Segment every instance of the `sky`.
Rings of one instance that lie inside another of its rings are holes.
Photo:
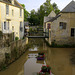
[[[36,12],[40,6],[41,5],[45,2],[47,1],[45,0],[17,0],[19,3],[24,4],[25,4],[25,7],[28,12],[29,12],[33,9],[35,9]],[[51,3],[54,3],[55,2],[60,10],[61,10],[68,4],[73,0],[51,0]],[[74,1],[75,1],[75,0],[74,0]]]

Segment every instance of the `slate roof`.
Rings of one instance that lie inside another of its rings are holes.
[[[58,16],[54,17],[48,21],[46,22],[52,22],[57,19],[57,18],[61,16],[62,15],[56,15]]]
[[[59,11],[63,13],[64,12],[66,13],[71,12],[69,13],[75,12],[75,1],[72,0],[62,11]]]
[[[20,2],[19,4],[17,0],[14,0],[14,6],[21,8],[23,8],[20,4]],[[2,2],[7,3],[11,5],[12,5],[11,0],[0,0]]]
[[[44,22],[48,22],[49,20],[53,18],[54,17],[49,17],[45,16],[44,18]]]

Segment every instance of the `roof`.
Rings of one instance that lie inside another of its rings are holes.
[[[45,16],[44,18],[44,22],[48,22],[51,18],[52,20],[52,17],[49,17]]]
[[[59,11],[63,13],[64,12],[68,13],[66,12],[71,12],[71,13],[75,12],[75,1],[72,0],[62,11]]]
[[[14,0],[14,6],[21,8],[23,8],[20,3],[16,0]],[[8,4],[12,5],[11,0],[0,0],[0,2],[8,3]]]
[[[62,15],[56,15],[58,16],[54,17],[48,21],[46,22],[52,22],[61,16]]]
[[[55,17],[56,15],[57,14],[53,11],[52,10],[48,16],[49,17]]]

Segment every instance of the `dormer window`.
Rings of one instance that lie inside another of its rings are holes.
[[[9,5],[6,5],[6,15],[9,15]]]
[[[22,9],[20,9],[20,17],[22,17]]]

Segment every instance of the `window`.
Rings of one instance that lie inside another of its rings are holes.
[[[12,30],[14,30],[14,26],[12,26]]]
[[[50,23],[47,24],[47,29],[50,29],[51,27]]]
[[[75,35],[75,28],[71,28],[71,36],[74,37]]]
[[[68,25],[64,22],[61,22],[59,23],[60,29],[66,29],[66,25]]]
[[[20,27],[22,27],[22,22],[20,22]]]
[[[22,9],[20,9],[20,17],[22,17]]]
[[[6,31],[6,22],[4,22],[4,28]]]
[[[14,14],[14,10],[12,10],[12,17]]]
[[[9,15],[9,5],[6,5],[6,15]]]
[[[22,32],[23,31],[22,22],[20,22],[20,31]]]

